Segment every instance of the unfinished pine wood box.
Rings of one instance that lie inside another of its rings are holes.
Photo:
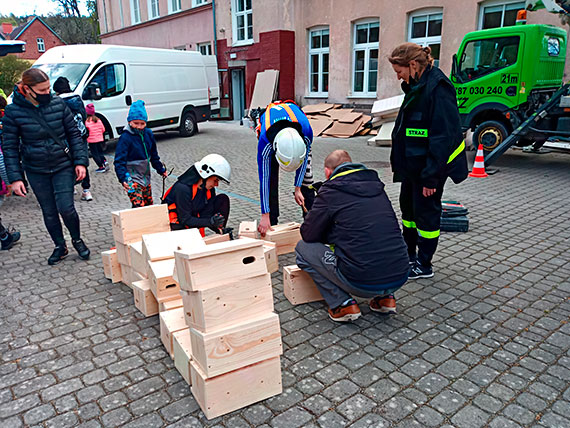
[[[296,244],[301,240],[300,227],[299,223],[292,222],[289,223],[272,226],[273,230],[268,230],[265,237],[262,239],[276,243],[277,247],[277,255],[287,254],[295,251]]]
[[[242,279],[267,273],[267,269],[263,251],[262,241],[246,238],[242,239],[208,245],[204,251],[185,252],[181,251],[175,252],[177,274],[181,289],[188,291],[198,291],[216,287],[231,282],[235,282]]]
[[[207,377],[212,377],[282,354],[282,342],[278,315],[274,313],[269,313],[254,319],[211,332],[205,333],[190,327],[193,360],[197,363]]]
[[[204,243],[208,244],[206,245],[222,242],[230,241],[230,235],[228,234],[216,234],[212,235],[206,236],[203,239]]]
[[[163,204],[159,204],[113,212],[112,215],[112,227],[114,240],[118,243],[126,244],[141,240],[143,234],[165,232],[170,230],[170,225],[167,205]]]
[[[133,282],[133,294],[135,305],[139,311],[147,317],[155,315],[159,313],[159,308],[158,303],[155,298],[151,290],[151,285],[150,280],[146,279],[141,280]]]
[[[277,252],[277,247],[275,243],[268,241],[264,241],[263,246],[265,259],[268,272],[271,273],[277,272],[279,268]]]
[[[190,333],[189,329],[183,329],[173,333],[173,357],[175,366],[187,383],[191,385],[190,368],[189,362],[192,358]]]
[[[296,265],[292,265],[283,267],[283,274],[284,294],[291,304],[295,305],[300,304],[323,300],[322,296],[316,285],[308,273],[302,270]]]
[[[167,300],[171,300],[172,298],[176,298],[180,296],[180,288],[177,282],[173,278],[175,259],[168,259],[152,262],[148,262],[148,276],[151,282],[151,288],[157,300],[161,302]]]
[[[135,273],[132,268],[128,265],[120,264],[120,266],[122,274],[122,282],[130,288],[132,289],[132,283],[138,279],[135,277]]]
[[[259,234],[257,228],[257,222],[256,220],[254,221],[244,221],[240,223],[238,231],[238,237],[241,238],[245,237],[254,239],[258,239],[259,238]]]
[[[280,357],[274,357],[213,378],[207,378],[198,365],[191,359],[190,366],[192,386],[191,390],[197,402],[208,419],[212,419],[282,393],[282,383]]]
[[[171,300],[166,300],[159,302],[159,312],[161,312],[183,307],[182,297],[177,297],[179,298],[174,298]]]
[[[134,271],[135,271],[142,275],[146,278],[147,277],[146,268],[146,260],[144,260],[142,252],[142,241],[138,241],[128,245],[129,254],[130,258],[130,264]]]
[[[173,333],[188,328],[185,321],[183,308],[178,308],[162,312],[159,314],[160,322],[160,334],[161,340],[169,354],[173,357]]]
[[[111,250],[103,251],[101,254],[104,272],[105,277],[109,279],[114,283],[122,282],[122,276],[120,264],[119,265],[116,248]]]
[[[117,258],[118,262],[122,265],[132,266],[131,261],[130,252],[127,244],[116,243]]]
[[[209,332],[230,326],[235,324],[274,311],[271,277],[268,273],[258,276],[244,279],[222,286],[194,292],[181,291],[187,325],[203,332]]]
[[[206,246],[198,229],[183,229],[185,230],[172,231],[157,233],[146,234],[142,236],[142,254],[145,261],[159,261],[174,258],[174,251],[178,249],[195,248],[193,247],[202,248]]]

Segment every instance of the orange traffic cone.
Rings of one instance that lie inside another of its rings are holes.
[[[483,148],[482,144],[479,145],[473,166],[472,170],[469,174],[469,177],[484,178],[488,177],[488,175],[485,171],[484,161]]]

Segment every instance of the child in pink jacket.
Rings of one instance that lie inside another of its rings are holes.
[[[95,115],[95,109],[93,104],[88,104],[85,109],[86,109],[87,119],[85,124],[89,132],[88,135],[87,140],[93,158],[98,167],[96,171],[98,173],[103,173],[109,171],[110,167],[103,154],[103,147],[105,127],[101,120]]]

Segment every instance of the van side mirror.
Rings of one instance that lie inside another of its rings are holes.
[[[101,89],[100,88],[99,84],[95,82],[91,82],[85,89],[83,93],[82,98],[85,100],[98,100],[102,99]]]

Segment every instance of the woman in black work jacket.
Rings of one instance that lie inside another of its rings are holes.
[[[445,182],[448,176],[457,184],[467,177],[467,162],[465,152],[465,145],[462,133],[454,86],[438,67],[434,66],[430,48],[411,43],[405,43],[395,48],[388,58],[399,80],[403,80],[402,87],[405,97],[399,112],[392,135],[391,163],[395,182],[401,182],[400,205],[402,213],[403,235],[407,245],[412,269],[409,279],[428,278],[434,276],[431,261],[436,250],[440,232],[441,200]]]

